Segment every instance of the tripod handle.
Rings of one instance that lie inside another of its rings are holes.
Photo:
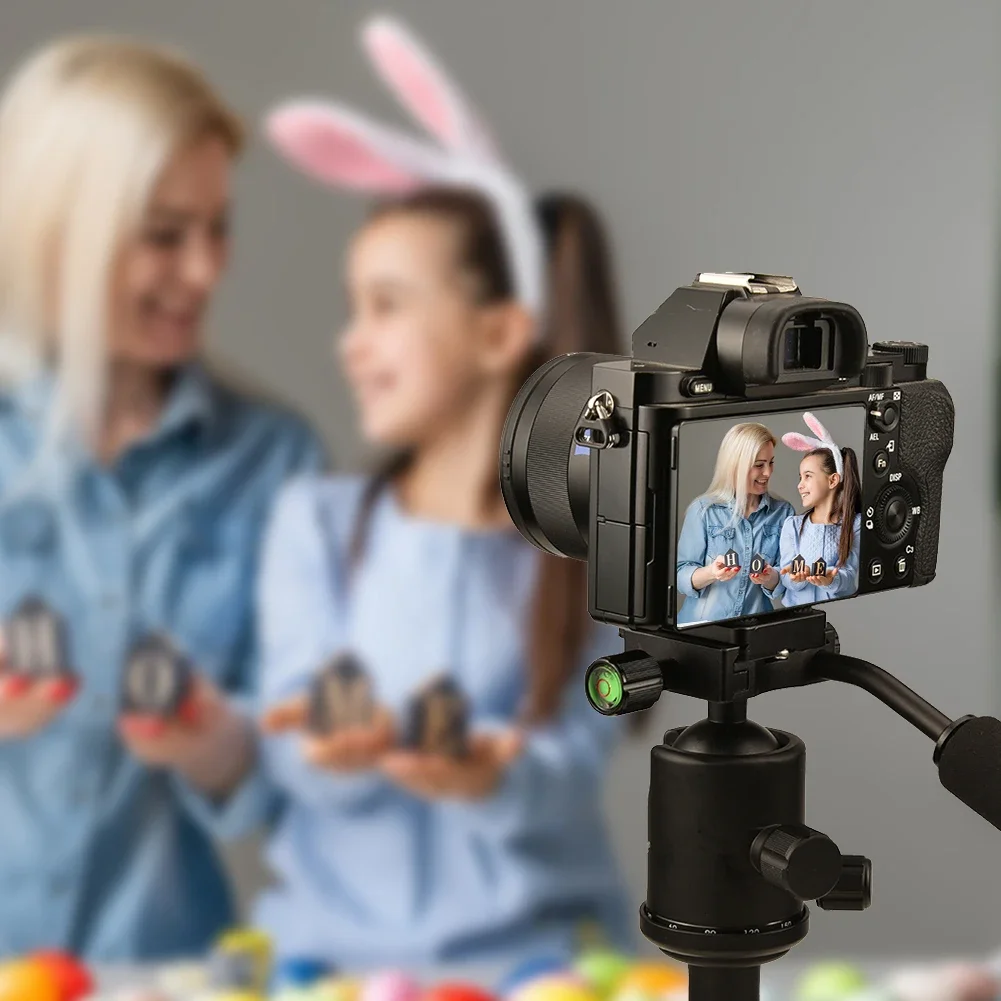
[[[1001,830],[1001,720],[990,717],[965,716],[954,721],[919,696],[898,679],[881,668],[862,660],[828,652],[820,652],[809,661],[809,670],[817,676],[854,685],[873,694],[927,736],[936,741],[934,760],[939,769],[940,779],[945,788],[996,828]]]
[[[959,719],[949,726],[937,742],[934,759],[938,767],[941,782],[949,791],[996,828],[1001,829],[1001,720],[990,717],[965,716]]]

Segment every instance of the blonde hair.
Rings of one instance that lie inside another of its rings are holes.
[[[174,52],[123,38],[81,36],[58,40],[35,53],[15,72],[0,102],[0,379],[8,384],[58,360],[58,389],[49,416],[49,444],[74,429],[86,440],[96,433],[104,398],[107,362],[106,333],[112,274],[123,239],[138,226],[158,178],[176,151],[205,138],[220,137],[235,157],[243,149],[243,127],[196,68]]]
[[[705,496],[715,503],[731,506],[732,510],[731,522],[736,521],[744,516],[747,504],[747,478],[761,448],[768,444],[777,445],[777,438],[767,427],[759,423],[744,423],[735,425],[726,432],[718,451],[713,478]]]

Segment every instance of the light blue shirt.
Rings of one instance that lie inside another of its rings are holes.
[[[804,514],[788,518],[782,526],[780,550],[781,568],[788,565],[800,553],[810,567],[821,556],[830,568],[838,567],[838,572],[829,587],[821,587],[805,581],[797,583],[787,575],[783,577],[785,591],[781,602],[786,606],[810,604],[850,596],[856,592],[858,585],[861,517],[857,513],[854,520],[852,546],[847,560],[843,566],[838,566],[838,554],[842,524],[816,524],[808,520]]]
[[[254,920],[274,935],[280,955],[320,957],[352,970],[392,964],[419,968],[454,962],[493,964],[555,950],[570,950],[582,923],[602,924],[614,944],[632,945],[636,910],[627,905],[603,821],[602,781],[620,721],[600,716],[587,703],[582,686],[585,663],[623,648],[616,629],[594,627],[557,719],[533,731],[496,793],[484,801],[423,801],[374,772],[338,776],[305,763],[297,734],[267,740],[266,759],[286,798],[267,855],[278,885],[264,894]],[[286,489],[267,538],[261,584],[263,700],[266,704],[305,692],[313,673],[336,651],[352,650],[375,681],[377,697],[398,719],[409,699],[430,677],[447,670],[471,700],[473,729],[511,724],[526,692],[526,640],[539,554],[513,530],[475,531],[407,516],[389,489],[382,491],[373,508],[363,559],[349,577],[345,559],[364,484],[357,478],[306,479]]]
[[[128,754],[116,733],[124,658],[130,644],[148,630],[165,630],[214,682],[235,693],[249,687],[255,652],[252,595],[259,541],[272,499],[287,476],[319,464],[320,448],[302,423],[281,411],[238,398],[196,365],[179,377],[157,428],[107,469],[74,450],[36,476],[26,476],[51,396],[51,379],[41,377],[0,398],[0,613],[6,618],[26,595],[38,595],[64,618],[70,663],[82,684],[76,697],[52,724],[27,740],[0,742],[0,954],[12,955],[43,947],[65,948],[97,962],[198,954],[233,917],[230,894],[208,830],[225,833],[229,810],[249,809],[236,800],[217,810],[202,802],[172,773],[143,766]]]
[[[733,520],[731,506],[713,502],[705,496],[697,498],[688,506],[679,539],[677,557],[677,581],[679,593],[686,597],[677,617],[678,625],[721,620],[762,613],[774,609],[772,599],[782,595],[784,577],[772,592],[750,580],[750,563],[755,554],[760,554],[778,571],[779,540],[782,524],[793,512],[792,504],[764,493],[757,508],[748,516]],[[693,573],[732,549],[738,553],[741,572],[727,582],[714,581],[697,591],[692,584]]]

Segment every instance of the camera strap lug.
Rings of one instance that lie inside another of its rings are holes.
[[[616,446],[622,439],[621,427],[615,416],[615,400],[610,392],[604,390],[590,397],[574,430],[574,442],[587,448],[602,449]]]

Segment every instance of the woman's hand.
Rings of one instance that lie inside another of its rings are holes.
[[[371,770],[378,765],[383,754],[393,746],[394,730],[391,714],[385,709],[377,708],[370,724],[339,729],[328,735],[321,735],[308,732],[309,701],[305,695],[276,705],[266,712],[261,721],[263,732],[273,735],[294,732],[302,732],[302,750],[304,758],[312,765],[339,773]]]
[[[789,576],[790,580],[795,583],[805,583],[809,578],[809,572],[805,569],[802,571],[795,573],[791,571],[791,564],[781,569],[780,574]]]
[[[21,675],[12,674],[6,659],[3,637],[0,632],[0,741],[25,739],[44,729],[57,718],[75,694],[77,683],[69,676],[48,680],[34,681]]]
[[[838,572],[837,568],[832,568],[824,575],[811,575],[805,578],[810,583],[818,587],[827,588],[832,584]]]
[[[726,582],[736,577],[740,571],[741,567],[727,567],[722,555],[719,555],[709,564],[694,571],[692,578],[692,584],[695,591],[700,591],[708,585],[714,582]]]
[[[760,585],[769,591],[773,591],[778,584],[780,579],[780,575],[778,571],[768,563],[760,573],[751,573],[750,578],[753,583]]]
[[[420,798],[431,800],[445,799],[474,800],[485,799],[495,792],[508,768],[523,750],[524,738],[521,731],[511,730],[473,735],[467,756],[459,759],[442,755],[410,751],[391,751],[383,756],[380,763],[381,771],[400,787]]]
[[[132,754],[148,766],[173,769],[206,795],[223,797],[233,791],[253,765],[257,747],[252,724],[232,707],[224,694],[203,676],[196,676],[191,695],[176,717],[165,719],[149,715],[125,714],[119,720],[119,735]]]

